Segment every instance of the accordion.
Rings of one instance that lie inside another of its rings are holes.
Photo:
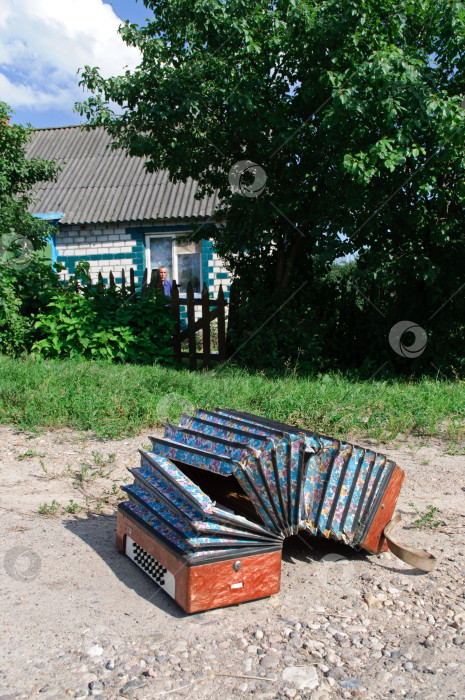
[[[166,424],[164,438],[151,438],[152,452],[141,451],[141,466],[130,470],[135,483],[122,487],[129,499],[118,506],[117,545],[187,612],[195,612],[265,597],[279,591],[282,543],[286,537],[302,532],[336,540],[371,553],[378,553],[388,548],[387,528],[391,520],[404,476],[403,471],[384,455],[346,442],[240,411],[217,409],[213,411],[198,410],[195,416],[181,415],[179,425]],[[421,568],[431,570],[435,557],[410,548],[410,563],[417,566],[425,554],[432,562]]]

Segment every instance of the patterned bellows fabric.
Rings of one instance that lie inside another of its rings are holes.
[[[366,545],[367,538],[385,505],[383,501],[395,470],[403,474],[394,463],[381,454],[315,433],[246,413],[230,410],[217,409],[213,411],[200,410],[193,416],[182,415],[178,426],[166,424],[164,438],[151,438],[152,452],[141,451],[141,467],[130,470],[134,477],[134,484],[123,487],[130,499],[120,507],[140,521],[172,550],[190,561],[200,561],[217,554],[240,553],[241,549],[267,547],[281,543],[284,538],[300,531],[342,541],[352,546],[377,551],[382,541],[382,531],[392,515],[386,512],[375,546]]]

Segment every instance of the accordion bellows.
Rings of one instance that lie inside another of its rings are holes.
[[[141,451],[141,467],[129,470],[134,477],[134,484],[123,487],[129,499],[118,508],[117,545],[189,613],[267,596],[279,591],[281,551],[284,538],[300,531],[337,540],[375,554],[387,548],[383,533],[392,516],[404,476],[403,471],[385,456],[361,447],[244,412],[217,409],[213,411],[200,410],[193,416],[182,415],[178,426],[166,424],[164,438],[151,438],[152,452]]]

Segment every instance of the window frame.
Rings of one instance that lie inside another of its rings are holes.
[[[172,250],[172,266],[173,272],[171,282],[174,280],[179,281],[178,257],[176,241],[191,232],[187,227],[185,231],[180,231],[175,233],[167,231],[165,232],[161,231],[145,233],[145,261],[149,279],[152,273],[151,260],[151,251],[150,242],[152,239],[163,238],[171,238]],[[203,276],[202,255],[200,250],[199,278],[200,280],[200,293],[194,292],[195,298],[200,298],[203,287]],[[180,298],[186,298],[186,290],[179,294]]]

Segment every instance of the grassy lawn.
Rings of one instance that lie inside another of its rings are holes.
[[[288,376],[271,378],[261,373],[248,373],[228,365],[214,371],[197,373],[154,366],[112,365],[101,362],[21,360],[0,357],[0,424],[14,424],[23,429],[66,427],[91,431],[99,437],[115,437],[135,434],[161,424],[164,418],[176,421],[181,410],[189,413],[195,406],[204,408],[225,407],[247,410],[337,437],[356,436],[390,440],[398,434],[439,435],[455,440],[462,440],[465,432],[465,381],[450,383],[428,379],[415,382],[399,381],[352,381],[338,375],[308,378]]]

